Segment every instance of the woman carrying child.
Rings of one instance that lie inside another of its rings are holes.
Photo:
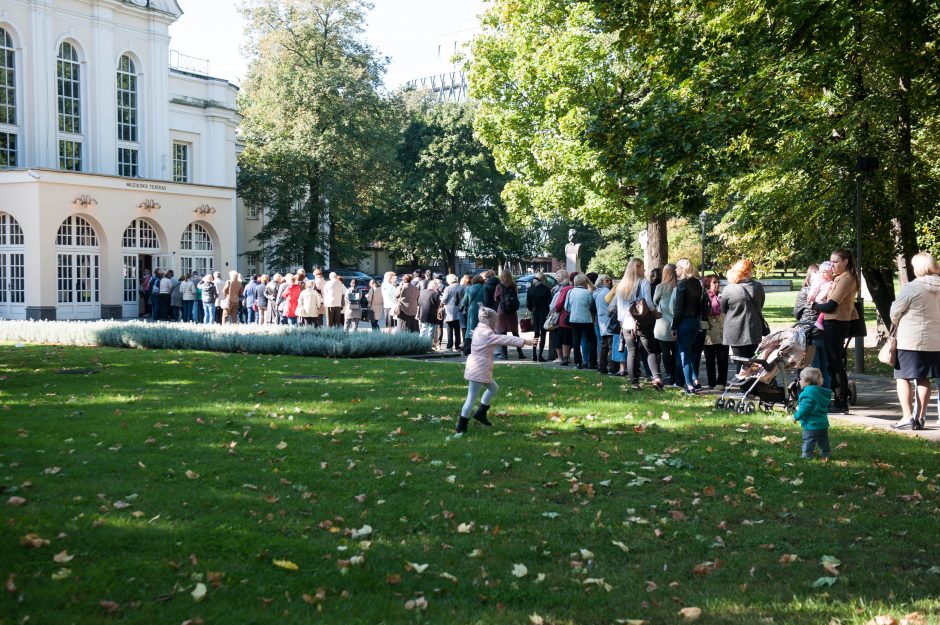
[[[495,333],[498,317],[497,311],[479,304],[477,319],[478,323],[472,333],[470,353],[466,361],[464,378],[468,381],[468,391],[467,398],[462,408],[456,431],[459,435],[467,431],[470,416],[484,426],[491,426],[487,413],[498,390],[498,386],[493,378],[494,352],[497,346],[503,346],[521,348],[527,345],[535,345],[535,339],[524,339],[518,336],[499,334]],[[479,406],[471,416],[471,411],[480,394],[484,390]]]

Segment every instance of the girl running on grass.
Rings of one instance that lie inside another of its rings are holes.
[[[471,343],[471,352],[466,362],[464,378],[468,381],[468,395],[462,409],[456,431],[458,435],[466,432],[471,411],[481,392],[485,389],[478,408],[471,416],[485,427],[493,425],[486,416],[492,401],[499,388],[493,378],[494,351],[497,346],[503,346],[521,348],[527,345],[535,345],[535,339],[524,339],[519,336],[496,334],[497,312],[479,303],[478,324],[473,331]]]

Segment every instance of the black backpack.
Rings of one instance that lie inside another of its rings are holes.
[[[520,304],[517,291],[515,287],[507,287],[504,285],[500,287],[502,292],[501,303],[504,313],[514,313],[518,311],[520,307]]]

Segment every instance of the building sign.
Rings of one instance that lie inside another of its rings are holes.
[[[126,184],[127,188],[136,189],[140,189],[154,191],[166,191],[167,189],[166,185],[142,182],[127,182]]]

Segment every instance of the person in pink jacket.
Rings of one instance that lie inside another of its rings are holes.
[[[481,391],[485,390],[477,410],[472,414],[472,418],[485,426],[493,425],[486,416],[492,401],[499,388],[493,378],[494,351],[496,347],[503,346],[521,348],[527,345],[535,345],[535,339],[524,339],[518,336],[497,334],[495,330],[498,318],[497,311],[479,304],[479,323],[473,332],[471,342],[471,352],[466,361],[464,378],[468,381],[468,396],[462,408],[456,430],[457,434],[463,434],[467,429],[471,411]]]

